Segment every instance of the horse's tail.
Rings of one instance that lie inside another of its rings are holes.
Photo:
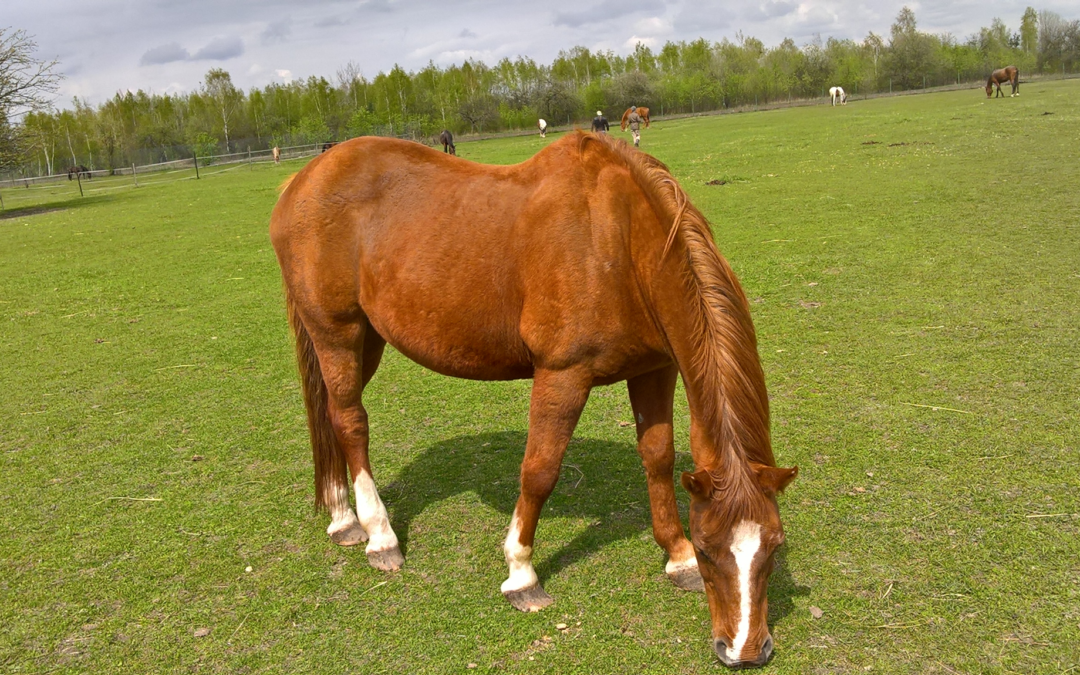
[[[298,174],[299,172],[292,174],[285,179],[278,187],[278,191],[279,195],[285,191],[289,186]]]
[[[301,319],[294,299],[286,285],[285,292],[289,322],[295,336],[295,347],[307,416],[312,449],[315,480],[315,505],[317,509],[326,509],[339,486],[348,484],[347,466],[330,421],[327,389],[322,375],[318,358],[309,334]]]

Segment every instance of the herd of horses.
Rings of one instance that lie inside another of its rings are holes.
[[[270,218],[270,236],[282,273],[288,320],[294,336],[314,463],[316,505],[329,511],[328,538],[343,547],[364,543],[369,564],[384,572],[400,569],[405,560],[372,472],[365,390],[378,369],[387,344],[420,365],[447,376],[479,380],[532,379],[528,434],[520,470],[520,490],[503,547],[508,574],[500,589],[511,607],[534,612],[552,604],[532,563],[539,514],[558,481],[563,456],[592,389],[625,381],[634,420],[637,450],[645,468],[654,538],[667,555],[665,573],[676,587],[707,594],[713,648],[721,663],[731,667],[762,666],[774,651],[768,623],[767,586],[784,533],[776,498],[798,474],[798,467],[778,468],[771,449],[768,397],[747,298],[728,262],[719,253],[709,224],[664,164],[609,134],[575,131],[553,142],[519,165],[490,166],[459,159],[449,130],[437,136],[444,152],[396,138],[362,137],[329,148],[286,182]],[[690,496],[689,539],[683,529],[675,494],[674,397],[680,377],[687,397],[693,470],[678,479]],[[1018,73],[1011,67],[994,72],[986,87],[1010,81],[1018,94]],[[830,94],[833,104],[846,104],[846,94],[837,86]],[[637,108],[648,127],[648,109]]]

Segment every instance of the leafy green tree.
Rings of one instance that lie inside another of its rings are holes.
[[[203,86],[203,93],[211,103],[213,111],[221,121],[226,152],[230,152],[230,123],[241,108],[243,94],[233,85],[230,74],[223,69],[211,69],[205,76]]]
[[[1024,52],[1032,55],[1036,54],[1038,46],[1038,15],[1035,9],[1030,6],[1026,8],[1021,20],[1020,37],[1020,47]]]

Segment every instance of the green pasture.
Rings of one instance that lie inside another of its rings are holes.
[[[280,181],[302,164],[248,166],[205,178],[118,189],[0,213],[0,671],[95,673],[724,673],[711,650],[705,597],[678,591],[663,577],[664,555],[651,539],[646,491],[623,384],[594,390],[539,528],[536,569],[556,604],[533,616],[512,611],[498,591],[506,572],[500,548],[514,503],[526,429],[529,382],[475,383],[434,376],[390,350],[368,391],[375,475],[408,559],[402,572],[385,575],[368,567],[362,549],[337,548],[325,535],[327,516],[315,513],[307,430],[267,224]],[[990,100],[975,90],[659,122],[643,132],[642,148],[666,162],[706,216],[750,296],[772,402],[774,451],[781,465],[799,464],[800,475],[780,501],[788,538],[768,592],[776,651],[765,673],[1080,673],[1080,113],[1080,81],[1026,83],[1019,98]],[[553,140],[528,136],[459,144],[459,155],[479,162],[519,162]],[[685,399],[676,399],[678,469],[690,469]]]

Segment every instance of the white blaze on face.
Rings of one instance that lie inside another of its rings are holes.
[[[727,650],[727,656],[733,660],[739,660],[750,630],[751,598],[751,578],[752,564],[761,544],[760,532],[761,528],[760,524],[749,520],[743,520],[735,528],[730,549],[735,558],[738,571],[738,581],[740,598],[739,619],[736,635],[731,646]]]
[[[501,586],[501,591],[505,593],[530,588],[538,584],[538,578],[531,563],[532,547],[520,545],[521,520],[515,511],[504,547],[505,556],[509,569],[509,576]]]
[[[366,470],[361,470],[355,480],[354,485],[356,496],[356,514],[364,530],[368,533],[369,542],[366,548],[367,552],[385,551],[398,547],[398,540],[390,525],[386,509],[379,496],[372,477]]]

